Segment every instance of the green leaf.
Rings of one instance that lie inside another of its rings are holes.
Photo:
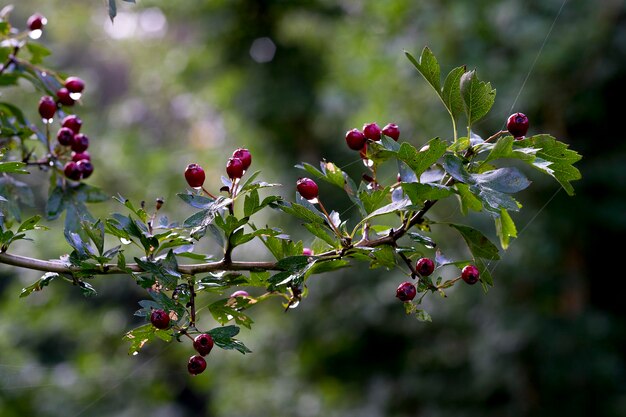
[[[407,142],[402,143],[398,152],[398,159],[407,164],[414,172],[417,178],[436,162],[440,157],[444,155],[447,149],[446,143],[437,138],[435,138],[428,142],[428,148],[424,151],[419,151]]]
[[[501,209],[500,216],[494,217],[495,225],[497,234],[500,240],[501,246],[505,250],[508,248],[511,238],[517,238],[517,232],[516,227],[514,223],[507,210]]]
[[[188,194],[190,193],[185,194],[179,193],[178,197],[186,203],[195,208],[202,209],[207,209],[211,207],[216,200],[203,196],[196,194]]]
[[[230,350],[234,349],[237,350],[243,354],[252,352],[239,340],[232,338],[238,334],[240,329],[236,326],[231,325],[229,326],[220,327],[209,330],[208,332],[212,337],[216,346],[226,350]]]
[[[86,221],[82,222],[83,229],[92,241],[96,247],[101,256],[104,250],[104,245],[105,231],[104,224],[99,220],[93,224]]]
[[[458,182],[453,186],[458,190],[458,195],[463,215],[467,215],[470,210],[478,212],[482,210],[482,204],[480,200],[470,191],[470,187],[466,184]]]
[[[305,223],[304,226],[309,232],[325,242],[329,245],[334,248],[340,248],[341,244],[336,235],[329,233],[327,228],[323,226],[318,223]]]
[[[429,237],[416,232],[409,232],[408,235],[412,240],[425,246],[426,247],[431,249],[436,247],[436,243]]]
[[[538,148],[535,159],[531,163],[532,166],[540,171],[549,175],[556,179],[570,196],[574,196],[574,190],[570,182],[581,178],[580,171],[572,165],[578,161],[583,157],[575,151],[568,149],[569,145],[558,141],[553,136],[543,134],[534,136],[521,140],[515,142],[515,147],[520,148],[525,148],[529,147]]]
[[[323,224],[326,220],[324,216],[320,212],[315,212],[299,204],[279,201],[270,205],[271,207],[279,209],[293,216],[305,221],[315,223]]]
[[[178,273],[176,259],[171,250],[170,250],[166,258],[154,261],[150,260],[145,260],[134,257],[135,261],[144,271],[153,275],[165,289],[173,289],[178,285],[178,279],[182,277],[179,271]]]
[[[490,110],[495,100],[496,90],[491,88],[491,84],[480,81],[477,76],[475,70],[473,70],[463,74],[460,81],[460,89],[463,100],[468,121],[468,126],[472,126],[477,121],[484,117]]]
[[[508,167],[506,168],[501,168],[489,171],[479,174],[473,174],[471,175],[474,182],[482,188],[486,187],[503,193],[515,193],[527,188],[530,184],[530,182],[523,173],[516,168],[512,167]]]
[[[29,218],[22,223],[19,227],[17,231],[18,233],[31,230],[43,229],[47,229],[46,227],[42,226],[37,226],[37,223],[41,220],[41,216],[40,215],[36,215]]]
[[[44,58],[50,55],[52,53],[48,49],[39,43],[29,42],[26,45],[27,50],[30,52],[31,56],[30,62],[34,65],[42,64]]]
[[[371,213],[376,210],[380,208],[387,201],[387,197],[390,191],[390,187],[385,187],[385,188],[376,190],[372,190],[364,189],[358,192],[358,196],[361,201],[366,214]]]
[[[150,324],[145,324],[128,332],[124,335],[123,339],[130,342],[129,355],[135,355],[148,343],[158,336],[162,339],[166,338],[162,333],[169,334],[167,331],[157,329]],[[171,341],[171,334],[169,339]]]
[[[35,291],[42,291],[43,287],[48,286],[51,281],[56,278],[61,276],[57,273],[51,272],[46,272],[41,278],[31,285],[23,288],[20,294],[20,298],[23,298],[29,295]]]
[[[483,258],[493,260],[500,259],[498,248],[485,236],[478,230],[468,226],[457,224],[451,224],[449,225],[459,231],[466,242],[472,254],[476,258]]]
[[[389,245],[381,245],[371,252],[370,256],[374,258],[370,264],[370,268],[372,269],[380,267],[384,267],[390,270],[394,268],[396,264],[395,251],[393,247]]]
[[[339,260],[319,261],[314,264],[307,272],[307,276],[309,275],[318,274],[330,272],[350,266],[350,262],[344,259]]]
[[[257,190],[254,190],[245,196],[244,205],[244,216],[249,217],[256,212],[260,204],[260,200],[259,195]]]
[[[57,186],[51,190],[49,194],[46,206],[46,215],[48,220],[53,220],[57,218],[61,214],[64,209],[64,204],[63,200],[64,192],[63,188],[61,186]]]
[[[23,169],[26,165],[25,163],[21,162],[0,162],[0,172],[10,173],[23,174],[29,174],[31,173],[27,170]]]
[[[454,190],[452,188],[437,184],[404,183],[402,183],[402,188],[414,205],[423,205],[425,200],[439,200],[450,196],[454,194]]]
[[[405,51],[406,56],[429,84],[432,86],[439,95],[441,94],[440,89],[440,67],[433,53],[428,47],[424,47],[418,62],[409,52]]]
[[[442,94],[441,94],[444,104],[455,119],[464,112],[464,103],[460,89],[460,80],[466,70],[465,66],[463,66],[452,69],[446,77],[443,88]]]
[[[238,310],[246,307],[249,302],[247,299],[243,300],[245,304],[243,305],[237,305],[239,298],[228,298],[226,299],[221,299],[214,302],[208,306],[210,312],[215,320],[222,325],[234,319],[237,324],[250,328],[253,322],[253,320],[245,314]]]
[[[513,136],[506,136],[497,140],[487,157],[481,164],[485,164],[491,161],[505,158],[518,159],[531,164],[536,158],[535,154],[538,150],[537,148],[531,147],[524,148],[520,147],[516,144],[515,148],[513,147],[515,140]]]
[[[382,207],[374,211],[360,221],[357,227],[367,221],[375,217],[392,213],[399,211],[404,209],[412,203],[408,198],[403,198],[403,199],[393,202]]]
[[[488,264],[485,260],[480,258],[476,258],[475,261],[477,267],[478,267],[480,274],[480,279],[483,289],[485,293],[488,291],[488,287],[493,286],[493,279],[491,274],[489,270]]]

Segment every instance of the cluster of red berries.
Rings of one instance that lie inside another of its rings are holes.
[[[187,366],[188,372],[193,375],[197,375],[203,372],[206,368],[207,364],[204,357],[210,353],[214,345],[214,341],[212,337],[209,333],[202,333],[193,338],[193,346],[197,353],[189,358]],[[150,316],[151,324],[158,329],[168,329],[170,326],[170,316],[164,309],[153,309]]]
[[[414,299],[417,294],[417,290],[414,284],[407,281],[399,285],[396,291],[396,297],[403,302],[408,302]],[[415,270],[419,275],[424,277],[429,276],[434,272],[435,265],[432,259],[423,257],[418,260],[415,267]],[[472,285],[478,282],[480,274],[478,268],[474,265],[471,264],[464,267],[461,272],[461,278],[468,284]]]
[[[70,160],[65,163],[63,170],[66,177],[72,180],[78,181],[89,177],[93,172],[93,167],[90,156],[86,149],[89,147],[89,137],[80,132],[82,125],[82,121],[77,115],[68,115],[61,122],[61,126],[56,135],[57,141],[60,146],[71,149]],[[61,105],[72,106],[80,97],[85,87],[84,81],[77,77],[69,77],[64,81],[64,86],[57,91],[57,98],[56,102],[51,96],[44,96],[40,99],[38,109],[39,113],[46,124],[50,124],[54,118]],[[61,151],[61,156],[65,153]]]
[[[345,136],[346,142],[349,148],[355,150],[365,153],[367,140],[377,141],[381,140],[382,135],[388,136],[396,141],[398,141],[400,135],[400,131],[397,125],[392,123],[387,124],[384,128],[380,128],[374,121],[373,123],[368,123],[364,125],[362,131],[355,128],[348,131]]]
[[[232,157],[228,159],[226,166],[226,173],[231,180],[241,179],[250,166],[252,161],[252,156],[249,150],[244,148],[238,148],[233,152]],[[185,179],[189,185],[194,188],[199,188],[203,186],[206,176],[204,169],[196,163],[192,163],[187,166],[184,172]]]

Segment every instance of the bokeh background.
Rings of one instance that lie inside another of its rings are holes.
[[[578,166],[583,176],[572,199],[553,182],[527,172],[535,184],[519,196],[525,208],[514,216],[520,236],[494,267],[495,287],[485,296],[479,287],[457,286],[445,300],[427,296],[426,306],[434,321],[424,324],[406,316],[392,293],[404,276],[395,272],[363,267],[321,276],[309,282],[310,296],[297,308],[285,313],[278,302],[265,304],[251,313],[256,325],[239,336],[255,353],[248,355],[218,350],[212,351],[206,373],[190,378],[185,369],[191,345],[158,343],[131,357],[121,336],[139,322],[132,316],[143,294],[126,277],[102,277],[94,282],[100,297],[85,300],[74,288],[56,282],[42,292],[19,300],[20,290],[39,275],[0,265],[0,416],[140,416],[163,417],[210,416],[626,416],[626,327],[622,263],[626,228],[626,148],[624,144],[623,93],[626,89],[626,15],[623,1],[474,0],[470,1],[359,0],[201,0],[180,2],[144,0],[135,5],[119,4],[119,15],[112,26],[103,1],[62,0],[18,0],[10,21],[20,28],[32,12],[41,12],[50,20],[41,41],[54,52],[45,63],[62,72],[84,78],[88,85],[79,113],[92,140],[91,150],[96,170],[89,182],[112,194],[120,193],[137,201],[165,197],[165,214],[180,221],[188,214],[175,195],[186,188],[181,172],[189,162],[199,162],[208,170],[208,183],[217,189],[227,156],[239,145],[250,148],[265,180],[287,184],[280,192],[291,199],[297,162],[327,158],[357,176],[362,172],[358,156],[344,145],[344,131],[370,121],[398,123],[404,139],[417,146],[436,136],[451,137],[446,111],[404,56],[403,49],[417,56],[426,44],[435,52],[445,72],[464,63],[497,89],[496,105],[476,129],[482,136],[501,129],[509,113],[521,110],[531,118],[531,133],[549,132],[585,156]],[[24,254],[54,258],[67,249],[54,230],[15,249]],[[34,118],[39,94],[24,89],[3,91],[4,98],[21,102]],[[334,209],[350,215],[349,201],[322,184]],[[267,219],[302,237],[297,224],[271,213]],[[455,206],[440,206],[432,214],[444,219],[454,218]],[[493,236],[493,225],[473,216],[468,221]],[[101,216],[120,209],[112,201],[93,208]],[[45,200],[45,186],[35,193],[40,207]],[[35,187],[46,177],[35,175],[28,179]],[[265,256],[263,250],[253,250],[250,257]]]

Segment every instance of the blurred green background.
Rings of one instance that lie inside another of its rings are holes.
[[[531,117],[530,133],[549,132],[582,154],[582,180],[574,183],[578,195],[571,199],[553,182],[527,172],[535,184],[518,197],[525,207],[515,218],[520,236],[494,267],[495,287],[485,296],[479,287],[457,286],[445,300],[429,295],[425,302],[434,322],[425,324],[406,316],[393,294],[403,275],[361,267],[316,278],[309,283],[310,295],[298,308],[285,313],[278,302],[267,303],[251,313],[256,325],[239,336],[255,353],[246,356],[230,351],[214,350],[203,375],[189,378],[185,366],[191,345],[157,343],[133,357],[120,337],[139,322],[132,316],[143,294],[126,277],[103,277],[94,281],[100,297],[85,300],[76,289],[57,283],[26,299],[18,299],[21,288],[39,277],[36,273],[0,266],[0,416],[367,416],[626,416],[626,307],[621,262],[626,221],[626,153],[622,94],[626,89],[626,15],[623,1],[472,0],[468,1],[362,0],[258,0],[141,1],[138,5],[121,4],[114,26],[109,21],[104,1],[18,0],[10,21],[20,29],[35,10],[49,17],[42,42],[54,52],[46,65],[86,80],[87,88],[79,113],[92,140],[90,148],[96,169],[90,183],[138,201],[165,197],[164,212],[177,221],[189,214],[174,194],[186,190],[182,172],[187,163],[198,162],[207,169],[209,186],[217,190],[227,156],[239,145],[253,151],[255,166],[266,180],[286,184],[280,192],[291,199],[297,162],[327,158],[358,177],[362,170],[358,156],[345,146],[344,131],[370,121],[398,123],[404,139],[418,146],[434,136],[451,137],[446,111],[404,56],[403,49],[418,55],[424,46],[432,47],[445,72],[464,63],[497,89],[496,105],[475,130],[485,136],[502,128],[509,113],[520,110]],[[54,258],[66,250],[57,228],[15,249],[18,253]],[[39,94],[25,89],[2,92],[35,114]],[[321,184],[327,206],[349,215],[350,201]],[[271,213],[267,220],[302,238],[299,226]],[[455,216],[453,206],[440,206],[432,216],[445,219]],[[102,216],[120,209],[111,202],[93,208]],[[491,234],[493,225],[473,216],[469,221]],[[27,180],[36,187],[46,176],[33,175]],[[250,258],[267,256],[260,248],[244,255]],[[46,188],[37,189],[37,202],[44,204]]]

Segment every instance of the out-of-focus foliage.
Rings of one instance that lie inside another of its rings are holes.
[[[327,157],[348,171],[359,172],[361,163],[342,138],[345,131],[366,121],[396,122],[417,147],[450,127],[444,109],[403,55],[403,49],[417,55],[425,43],[437,52],[440,62],[478,67],[480,79],[488,79],[498,91],[497,108],[473,128],[480,134],[500,129],[511,111],[524,111],[531,119],[531,132],[550,131],[586,156],[579,166],[584,175],[573,200],[551,182],[541,182],[524,200],[526,214],[515,218],[519,236],[492,271],[497,285],[485,298],[477,287],[452,291],[446,302],[428,301],[433,323],[426,324],[400,314],[392,292],[403,277],[376,271],[338,272],[314,283],[315,289],[300,307],[285,314],[278,304],[256,311],[258,327],[239,336],[255,353],[245,356],[223,351],[210,354],[207,373],[191,379],[184,368],[189,346],[169,345],[164,355],[157,344],[133,358],[119,335],[136,324],[129,321],[140,293],[128,281],[106,276],[98,286],[99,296],[88,300],[62,287],[19,300],[20,288],[34,280],[32,274],[1,268],[0,287],[0,408],[3,416],[117,415],[122,416],[270,415],[387,416],[581,415],[620,416],[626,412],[625,326],[619,265],[622,245],[612,245],[626,230],[626,151],[621,136],[621,98],[626,71],[625,12],[623,2],[451,1],[220,1],[173,2],[146,0],[135,6],[119,1],[115,23],[111,25],[104,2],[19,0],[13,15],[16,26],[36,10],[49,18],[43,41],[55,52],[49,65],[84,78],[88,86],[81,115],[90,130],[97,169],[91,183],[149,201],[164,196],[167,210],[185,185],[181,172],[189,161],[204,164],[209,180],[218,185],[226,158],[237,146],[248,146],[267,179],[289,185],[298,174],[293,163]],[[56,258],[61,246],[52,241],[43,248],[20,243],[20,249]],[[38,95],[15,93],[14,99],[36,114]],[[351,202],[337,199],[334,209],[349,214]],[[441,206],[435,211],[440,219],[450,220],[452,209]],[[255,258],[267,255],[263,249],[243,255]],[[34,199],[42,205],[45,190]]]

